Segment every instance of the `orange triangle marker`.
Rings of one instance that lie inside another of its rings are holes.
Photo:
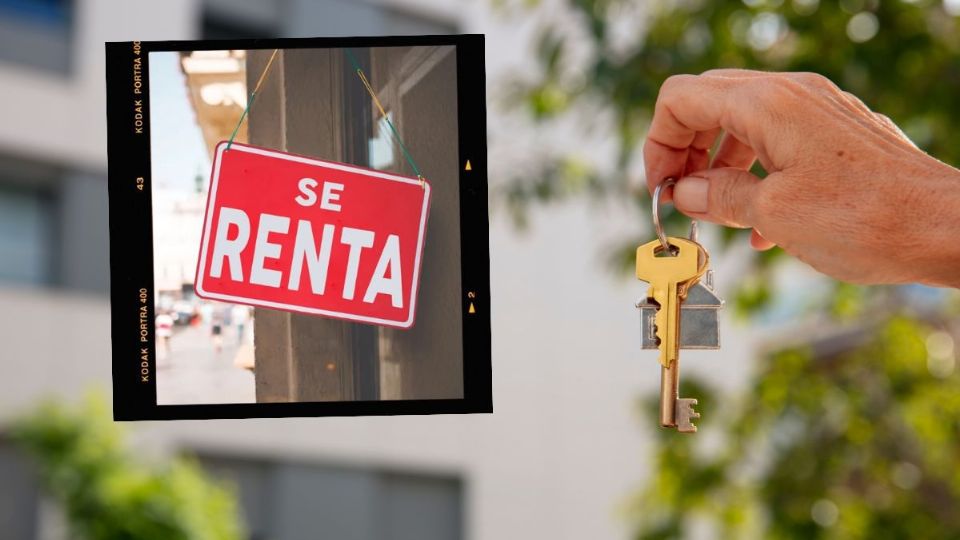
[[[476,311],[473,303],[471,302],[469,305],[468,313],[472,313],[470,314],[476,313]]]
[[[467,160],[465,167],[465,171],[471,171],[472,169],[471,165],[470,160]]]

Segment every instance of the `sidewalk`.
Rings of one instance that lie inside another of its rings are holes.
[[[222,351],[216,353],[208,326],[176,328],[171,340],[170,350],[164,359],[160,353],[157,363],[157,401],[159,405],[182,404],[255,403],[255,380],[252,372],[235,366],[234,361],[238,350],[236,330],[232,327],[225,329]]]

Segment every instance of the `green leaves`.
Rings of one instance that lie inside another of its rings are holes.
[[[810,337],[810,344],[777,351],[759,360],[757,377],[740,402],[700,407],[717,412],[700,421],[701,435],[689,438],[669,431],[660,434],[654,478],[636,499],[637,539],[688,536],[692,516],[710,523],[726,538],[960,538],[960,518],[954,511],[960,500],[960,400],[953,337],[942,330],[940,318],[923,323],[904,315],[893,315],[869,327],[853,326],[842,332]],[[950,354],[951,370],[934,377],[927,358]],[[686,389],[681,394],[712,397],[706,388]],[[710,431],[721,434],[719,444],[701,436]]]
[[[177,458],[162,466],[135,460],[123,441],[121,430],[111,420],[109,411],[103,400],[90,397],[82,407],[71,407],[52,401],[42,404],[34,413],[15,422],[11,430],[12,438],[36,463],[47,491],[62,505],[73,533],[84,540],[177,540],[230,540],[243,538],[235,499],[230,491],[211,482],[195,463],[185,458]]]
[[[537,168],[526,168],[508,182],[511,212],[522,217],[528,205],[554,202],[584,192],[618,199],[630,196],[644,215],[649,214],[649,199],[629,192],[626,172],[638,169],[640,143],[662,82],[671,75],[726,67],[788,71],[813,71],[827,76],[841,87],[860,96],[868,106],[894,119],[921,148],[948,163],[960,164],[960,110],[955,98],[960,94],[960,18],[947,14],[941,1],[851,0],[832,2],[811,0],[663,1],[644,3],[645,20],[633,25],[642,36],[635,47],[616,47],[616,31],[629,0],[569,0],[566,17],[549,17],[571,23],[559,27],[543,24],[535,50],[539,68],[515,81],[514,102],[540,129],[549,130],[559,121],[600,106],[613,116],[612,129],[582,134],[584,147],[616,137],[619,158],[612,173],[605,164],[588,163],[586,169],[606,172],[592,175],[590,182],[572,185],[561,164],[571,157],[563,154],[536,156]],[[739,311],[752,314],[769,306],[771,272],[760,272],[735,297]],[[780,250],[753,259],[757,267],[774,266]],[[725,239],[739,243],[747,241],[741,231],[724,231]],[[835,306],[842,312],[851,306]]]
[[[721,407],[708,387],[689,388],[680,393],[701,398],[701,435],[690,437],[649,425],[657,437],[652,480],[630,503],[638,540],[688,537],[693,521],[708,521],[720,538],[960,538],[960,398],[955,337],[960,328],[947,322],[960,316],[960,294],[949,295],[938,310],[918,310],[904,305],[901,289],[834,284],[830,293],[808,300],[823,326],[760,358],[752,385],[737,398],[726,396]],[[576,158],[585,182],[572,182],[564,153],[536,160],[540,167],[520,174],[508,182],[510,206],[517,216],[528,206],[584,195],[631,201],[641,215],[649,215],[650,196],[630,190],[644,182],[623,183],[628,171],[639,170],[639,148],[661,84],[670,75],[725,67],[821,73],[895,121],[921,148],[948,163],[960,165],[960,18],[947,13],[941,1],[857,0],[748,0],[736,1],[686,0],[645,2],[647,19],[632,25],[644,34],[637,45],[616,47],[616,27],[629,0],[568,0],[566,21],[575,21],[579,28],[545,29],[538,49],[539,77],[518,82],[518,108],[526,110],[538,129],[549,130],[562,120],[598,106],[613,117],[610,130],[582,133],[582,148],[615,137],[619,150],[614,172]],[[776,301],[773,279],[785,254],[778,249],[753,255],[732,299],[737,312],[749,318]],[[613,246],[603,247],[612,265],[627,274],[636,245],[653,237],[647,220],[638,220],[638,230]],[[721,237],[723,247],[747,241],[746,231],[724,228]],[[670,215],[666,227],[673,235],[678,232],[679,213]],[[655,400],[649,399],[644,418],[657,418]],[[566,74],[585,73],[579,84]],[[758,165],[752,172],[765,177]]]

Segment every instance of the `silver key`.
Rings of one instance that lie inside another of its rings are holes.
[[[680,325],[679,348],[688,349],[715,350],[720,348],[719,319],[719,311],[725,302],[715,293],[713,270],[708,270],[702,279],[689,290],[687,297],[680,307]],[[657,306],[644,296],[635,305],[641,312],[641,349],[658,349],[658,340],[654,329]],[[691,224],[689,239],[696,242],[698,238],[698,222],[694,220]]]
[[[720,348],[719,320],[719,311],[724,303],[713,289],[713,270],[708,270],[702,280],[690,289],[686,300],[681,304],[680,311],[681,322],[679,340],[681,349],[695,349],[714,350]],[[657,306],[645,297],[635,304],[641,313],[641,345],[643,349],[658,349],[657,340],[654,329]]]
[[[719,310],[723,305],[723,301],[714,291],[712,270],[708,270],[700,281],[690,288],[685,299],[680,305],[679,348],[692,349],[720,349],[719,329]],[[672,411],[667,411],[670,418],[664,417],[663,403],[661,403],[661,424],[665,427],[674,427],[681,433],[697,433],[697,427],[692,421],[701,417],[693,407],[698,404],[698,399],[678,397],[679,369],[679,358],[670,369],[663,369],[661,377],[661,399],[674,396]],[[656,316],[658,305],[646,297],[635,304],[641,311],[641,327],[642,349],[659,349],[660,340],[656,334]],[[696,220],[691,225],[689,238],[696,243],[698,234]]]

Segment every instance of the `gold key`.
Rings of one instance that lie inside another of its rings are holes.
[[[675,254],[666,254],[658,239],[637,248],[636,259],[636,277],[650,284],[647,295],[660,305],[655,317],[656,334],[660,341],[660,364],[667,368],[677,359],[679,348],[679,303],[685,298],[688,288],[695,284],[706,270],[706,264],[701,265],[700,261],[704,250],[699,244],[686,239],[669,237],[668,241]]]
[[[659,306],[655,316],[655,323],[661,367],[661,425],[665,427],[676,427],[683,432],[695,432],[696,428],[689,420],[700,417],[692,408],[696,400],[678,398],[679,366],[680,305],[690,288],[697,283],[708,267],[708,257],[706,251],[696,242],[682,238],[670,237],[666,241],[671,248],[668,254],[659,238],[637,248],[636,271],[637,278],[650,283],[647,295]]]

